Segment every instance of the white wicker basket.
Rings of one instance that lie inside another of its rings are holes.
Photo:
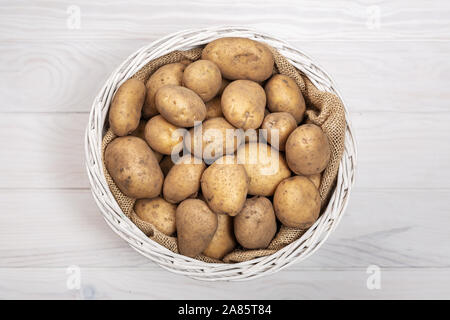
[[[319,90],[331,92],[341,97],[329,75],[312,59],[287,43],[271,36],[245,27],[236,27],[217,27],[182,31],[165,37],[142,48],[133,54],[110,76],[93,103],[85,138],[86,166],[94,197],[106,221],[115,232],[124,239],[137,251],[166,269],[176,273],[186,275],[196,279],[213,281],[218,280],[247,280],[274,273],[297,261],[305,259],[318,249],[337,225],[343,214],[347,204],[351,187],[354,181],[356,160],[356,146],[347,114],[347,128],[345,140],[345,149],[338,173],[337,184],[326,209],[314,225],[298,240],[269,256],[234,264],[212,264],[199,261],[173,252],[151,240],[132,223],[122,211],[111,193],[104,177],[101,150],[106,115],[113,95],[118,87],[151,60],[175,50],[186,50],[206,44],[218,38],[231,36],[248,38],[267,43],[275,48],[308,77]]]

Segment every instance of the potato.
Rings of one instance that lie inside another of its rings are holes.
[[[156,106],[161,115],[168,121],[174,125],[181,127],[193,127],[196,121],[203,121],[206,116],[206,108],[204,103],[200,97],[193,91],[184,87],[172,85],[167,85],[158,90],[155,96],[155,100]]]
[[[274,63],[273,56],[268,47],[256,41],[250,39],[244,38],[229,37],[215,40],[206,45],[202,52],[202,59],[206,60],[210,60],[217,64],[224,78],[234,80],[243,79],[257,81],[263,81],[267,79],[272,75]]]
[[[299,88],[294,80],[287,76],[279,74],[273,76],[265,85],[265,90],[267,98],[268,107],[271,112],[290,112],[298,124],[302,121],[306,108],[303,96]]]
[[[229,84],[225,89],[221,97],[222,111],[226,119],[237,128],[250,129],[255,129],[259,128],[264,118],[264,114],[266,102],[266,98],[264,90],[260,85],[255,82],[247,80],[238,80]]]
[[[284,226],[303,229],[308,228],[314,224],[318,217],[320,212],[320,198],[319,193],[313,182],[306,177],[302,176],[295,176],[282,181],[278,186],[275,192],[273,200],[276,216]]]
[[[147,121],[143,120],[140,120],[139,124],[136,130],[135,130],[129,135],[135,136],[144,140],[145,140],[145,128]],[[158,162],[160,162],[162,159],[163,155],[160,153],[154,150],[152,150]]]
[[[286,158],[289,168],[295,173],[301,175],[312,175],[322,172],[328,164],[330,157],[330,148],[328,138],[323,132],[321,128],[313,124],[305,124],[300,126],[291,133],[286,143]]]
[[[241,146],[237,152],[238,163],[242,163],[244,166],[249,179],[248,194],[264,196],[272,196],[274,193],[276,188],[281,181],[291,176],[291,173],[282,155],[275,149],[273,149],[265,143],[248,143],[243,146]]]
[[[109,120],[110,126],[114,134],[118,136],[123,136],[127,135],[133,131],[138,127],[141,116],[141,112],[146,93],[145,86],[143,82],[136,79],[129,79],[122,84],[114,95],[109,111]]]
[[[164,181],[163,190],[164,199],[171,203],[178,203],[188,198],[193,195],[196,195],[200,187],[200,181],[202,174],[206,167],[202,160],[197,159],[190,155],[185,155],[171,168]]]
[[[206,115],[205,120],[218,117],[223,117],[222,109],[221,104],[221,97],[216,97],[206,103],[206,107],[207,111]]]
[[[165,178],[170,170],[174,165],[173,161],[171,160],[171,156],[164,156],[162,160],[161,160],[159,164]]]
[[[201,159],[203,158],[209,164],[213,162],[213,160],[227,154],[231,154],[235,152],[242,141],[241,136],[235,134],[237,129],[222,117],[219,117],[210,119],[203,122],[201,128],[200,126],[189,130],[189,134],[186,135],[185,140],[186,149],[197,157]]]
[[[222,214],[227,214],[231,216],[234,216],[238,214],[242,208],[246,199],[248,187],[248,178],[243,165],[236,162],[235,156],[231,155],[227,155],[217,160],[204,171],[201,180],[201,189],[203,194],[206,199],[209,206],[215,213]]]
[[[187,199],[180,203],[176,211],[176,221],[177,235],[178,249],[180,253],[189,257],[194,257],[196,256],[205,250],[212,239],[216,231],[218,223],[217,215],[213,212],[210,209],[204,201],[196,199]]]
[[[137,200],[134,206],[134,210],[137,215],[140,219],[150,223],[157,229],[161,232],[169,236],[173,235],[176,230],[175,214],[176,216],[176,205],[170,203],[160,197],[157,197],[152,199],[141,199]]]
[[[233,218],[225,214],[218,214],[218,226],[216,231],[214,235],[207,248],[203,252],[204,255],[215,259],[221,260],[225,255],[229,253],[235,248],[236,244],[233,228]]]
[[[222,77],[219,69],[215,63],[211,61],[207,60],[197,60],[185,68],[182,81],[184,86],[190,89],[196,93],[201,97],[204,102],[206,102],[210,100],[217,95],[222,85]]]
[[[155,102],[155,96],[158,89],[166,85],[176,85],[181,86],[184,69],[186,68],[186,64],[181,62],[182,63],[173,63],[162,66],[157,71],[152,74],[146,83],[147,94],[142,112],[142,116],[146,119],[158,114]]]
[[[254,198],[247,199],[242,210],[234,219],[234,230],[237,241],[245,248],[250,249],[262,249],[267,248],[277,231],[277,225],[273,207],[271,201],[264,197],[252,197]]]
[[[273,113],[266,115],[260,128],[266,129],[262,131],[265,139],[275,148],[281,151],[284,151],[286,142],[289,136],[297,127],[297,122],[291,114],[287,112],[277,112]]]
[[[152,198],[158,196],[161,192],[163,181],[163,175],[154,154],[145,141],[139,138],[131,136],[121,137],[115,139],[107,145],[104,156],[106,168],[117,186],[124,194],[132,198]]]
[[[316,187],[318,189],[319,189],[321,181],[321,175],[319,172],[318,174],[310,175],[306,177],[309,178],[313,183]]]
[[[221,86],[218,93],[217,94],[218,96],[222,95],[223,92],[226,87],[226,86],[231,82],[225,79],[223,77],[222,80]]]
[[[162,154],[168,155],[172,155],[172,152],[176,153],[180,152],[183,147],[183,140],[184,132],[179,128],[165,120],[161,115],[157,115],[149,120],[146,125],[145,130],[145,139],[151,148],[156,151]]]

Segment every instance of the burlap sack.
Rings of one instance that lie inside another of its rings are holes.
[[[323,208],[326,203],[333,188],[344,149],[345,132],[346,128],[345,115],[343,104],[336,95],[318,90],[310,81],[295,68],[281,55],[275,49],[271,48],[275,62],[274,72],[286,75],[294,79],[301,90],[307,106],[306,116],[308,121],[320,126],[329,139],[331,150],[331,156],[329,164],[323,173],[319,190]],[[201,255],[194,258],[206,262],[215,263],[224,262],[229,263],[246,261],[272,254],[301,237],[305,230],[281,226],[278,232],[267,249],[253,250],[236,249],[228,255],[221,261]],[[120,191],[103,165],[106,179],[111,191],[124,213],[151,239],[172,251],[178,253],[176,237],[170,237],[160,232],[151,224],[140,219],[133,210],[135,199],[129,198]],[[163,65],[188,59],[194,61],[200,58],[202,47],[186,51],[175,51],[150,62],[137,72],[133,77],[145,82],[157,69]],[[108,143],[116,137],[109,129],[102,140],[102,155]]]

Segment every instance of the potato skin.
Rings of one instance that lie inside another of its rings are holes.
[[[271,112],[290,112],[298,123],[302,121],[306,108],[303,96],[300,90],[294,80],[287,76],[279,74],[276,74],[265,84],[265,90],[267,98],[268,108]]]
[[[200,187],[200,181],[202,174],[206,167],[203,161],[195,158],[191,155],[185,155],[170,169],[164,181],[163,190],[164,199],[171,203],[178,203],[197,193]]]
[[[202,123],[201,132],[201,136],[196,137],[194,128],[190,129],[185,138],[185,144],[188,151],[200,159],[204,159],[209,165],[215,159],[224,155],[234,153],[242,141],[236,136],[227,138],[227,130],[230,134],[235,132],[236,128],[230,124],[227,120],[222,117],[217,117],[205,121]]]
[[[201,180],[201,190],[209,206],[215,213],[222,214],[227,214],[231,216],[234,216],[238,214],[242,208],[246,199],[248,188],[248,178],[243,165],[236,162],[235,156],[231,155],[227,155],[217,160],[203,172]]]
[[[107,145],[104,156],[106,168],[119,189],[126,195],[132,198],[152,198],[158,196],[161,192],[163,181],[163,175],[154,154],[145,141],[139,138],[131,136],[117,138]]]
[[[161,115],[157,115],[150,119],[147,123],[145,129],[145,139],[151,148],[156,151],[162,154],[169,155],[173,152],[177,153],[182,150],[183,144],[183,135],[179,128],[165,120]]]
[[[127,135],[133,131],[138,127],[141,116],[141,112],[146,93],[145,86],[143,82],[136,79],[129,79],[120,86],[114,96],[109,111],[109,120],[110,126],[114,134],[118,136],[123,136]]]
[[[221,97],[216,97],[206,103],[206,109],[207,111],[205,119],[206,120],[213,118],[219,117],[223,117],[222,109],[221,104]]]
[[[159,113],[156,107],[155,100],[155,96],[158,89],[166,85],[176,85],[181,86],[184,69],[186,68],[186,64],[181,62],[179,63],[173,63],[162,66],[157,71],[152,74],[146,83],[147,94],[142,111],[142,116],[147,119]]]
[[[282,181],[278,186],[275,192],[273,200],[276,216],[284,226],[298,228],[308,228],[314,224],[318,217],[320,212],[320,198],[319,193],[313,182],[306,177],[302,176],[295,176]]]
[[[297,174],[302,175],[312,175],[322,172],[328,164],[330,157],[330,148],[328,138],[323,132],[321,128],[313,124],[305,124],[300,126],[291,133],[286,143],[286,159],[290,169]]]
[[[242,163],[244,166],[249,179],[248,194],[264,196],[272,196],[274,193],[276,188],[281,181],[291,176],[291,172],[288,167],[282,155],[275,149],[273,149],[265,143],[258,143],[252,142],[241,146],[237,152],[238,163]]]
[[[221,86],[218,93],[217,92],[217,96],[221,96],[223,92],[226,87],[226,86],[231,82],[226,79],[222,78],[222,81]]]
[[[264,90],[258,83],[247,80],[236,80],[228,85],[223,92],[221,99],[222,111],[226,119],[234,126],[245,130],[250,129],[255,129],[259,128],[264,118],[265,107],[266,103],[266,98]]]
[[[309,178],[313,183],[316,187],[318,189],[319,189],[321,181],[321,177],[322,177],[321,173],[317,173],[319,174],[310,175],[306,177]]]
[[[219,69],[215,63],[211,61],[207,60],[197,60],[186,67],[184,71],[182,81],[184,86],[190,89],[196,93],[201,97],[204,102],[206,102],[210,100],[217,95],[220,89],[222,84],[222,77]]]
[[[218,214],[218,226],[216,231],[214,235],[207,248],[203,252],[204,255],[215,259],[221,260],[225,255],[229,253],[235,248],[236,244],[233,228],[233,218],[225,214]]]
[[[250,249],[262,249],[267,248],[276,233],[277,229],[276,219],[272,203],[266,197],[252,197],[254,198],[247,199],[242,210],[234,219],[234,230],[237,241],[245,248]]]
[[[202,52],[202,59],[210,60],[217,64],[224,78],[231,80],[243,79],[257,81],[263,81],[267,79],[272,75],[274,63],[273,56],[268,47],[256,41],[247,38],[228,37],[215,40],[206,45]]]
[[[170,203],[160,197],[149,199],[141,199],[137,200],[134,206],[134,210],[137,215],[140,219],[150,223],[154,225],[156,229],[165,234],[169,236],[173,235],[176,230],[175,214],[176,216],[176,205]]]
[[[176,211],[176,221],[177,235],[178,249],[180,253],[189,257],[194,257],[196,256],[205,250],[212,239],[216,231],[218,223],[217,215],[213,212],[210,209],[204,201],[196,199],[187,199],[180,203]]]
[[[206,108],[204,103],[200,97],[193,91],[185,87],[170,85],[166,85],[158,90],[155,96],[155,103],[158,110],[163,117],[169,122],[179,127],[193,127],[196,120],[197,121],[203,121],[206,116]]]
[[[289,136],[297,127],[297,123],[294,117],[290,113],[286,112],[276,112],[274,113],[270,113],[266,115],[263,122],[261,126],[262,129],[266,129],[268,131],[263,131],[263,135],[266,140],[274,147],[281,151],[284,151],[286,142]],[[278,144],[275,140],[277,129],[278,131]]]
[[[132,132],[131,131],[130,135],[133,136],[143,139],[145,142],[145,127],[147,123],[148,122],[144,120],[140,120],[138,127]],[[154,150],[152,150],[158,162],[159,162],[162,160],[163,156],[162,154]]]

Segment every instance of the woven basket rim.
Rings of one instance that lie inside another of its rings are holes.
[[[167,270],[202,280],[243,280],[252,279],[279,271],[293,263],[305,259],[317,250],[325,241],[338,224],[346,208],[355,176],[357,151],[356,144],[345,102],[332,79],[317,62],[308,55],[276,37],[245,26],[220,26],[209,28],[189,29],[170,34],[141,48],[129,56],[110,76],[93,102],[85,137],[86,166],[93,196],[108,225],[134,249]],[[267,43],[275,48],[308,77],[314,85],[321,90],[335,93],[343,102],[347,124],[344,153],[341,160],[335,188],[323,213],[311,228],[297,240],[268,256],[256,258],[248,261],[235,263],[207,263],[175,253],[147,237],[121,210],[110,191],[103,173],[103,163],[101,157],[101,149],[105,120],[111,98],[117,88],[143,66],[153,59],[175,50],[186,50],[203,45],[215,39],[226,36],[246,37]],[[306,241],[310,245],[305,248],[301,247]],[[326,220],[331,215],[331,221]]]

